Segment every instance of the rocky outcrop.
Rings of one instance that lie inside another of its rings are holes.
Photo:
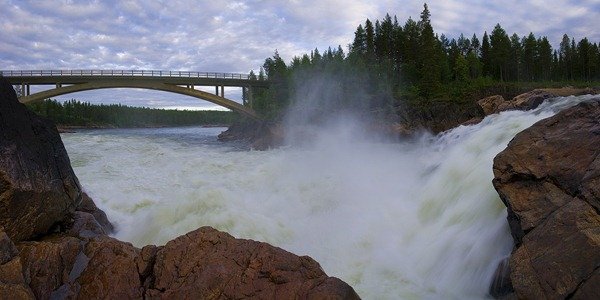
[[[29,111],[25,106],[17,101],[16,95],[10,84],[4,79],[0,77],[0,153],[0,221],[0,226],[4,226],[7,234],[14,242],[30,239],[47,233],[52,226],[62,221],[66,215],[73,213],[81,200],[81,187],[71,167],[70,162],[57,130],[53,124]]]
[[[537,89],[532,91],[519,95],[508,101],[504,99],[501,95],[496,95],[481,99],[477,103],[482,109],[485,115],[497,113],[508,110],[529,110],[538,107],[544,100],[558,96],[548,91]]]
[[[218,139],[225,142],[230,141],[242,141],[248,144],[251,149],[258,150],[266,150],[272,148],[281,146],[283,144],[284,138],[283,126],[279,123],[270,124],[263,122],[238,122],[229,127],[227,130],[218,135]]]
[[[483,109],[484,115],[488,115],[499,112],[498,107],[503,104],[507,102],[506,101],[503,96],[499,95],[494,95],[482,99],[476,102]]]
[[[484,98],[477,102],[486,116],[492,114],[508,110],[529,110],[537,108],[542,102],[549,98],[569,96],[574,95],[595,94],[599,93],[595,90],[590,88],[580,89],[576,89],[569,87],[564,88],[550,89],[536,89],[516,96],[512,99],[508,101],[504,99],[501,95],[495,95]]]
[[[0,159],[0,299],[173,299],[270,298],[359,299],[350,286],[338,279],[326,275],[317,262],[308,257],[300,257],[281,249],[256,241],[238,239],[209,227],[200,228],[159,247],[150,245],[141,249],[107,236],[113,228],[106,216],[81,189],[72,169],[58,133],[52,124],[34,115],[18,102],[11,86],[0,76],[0,148],[2,152]]]
[[[539,122],[515,136],[506,149],[494,159],[494,185],[508,209],[508,220],[515,243],[507,268],[514,296],[524,299],[558,299],[571,297],[579,299],[599,298],[600,292],[600,98],[590,102],[585,102]],[[509,291],[496,296],[508,296]]]
[[[300,257],[267,244],[250,240],[236,239],[227,234],[208,227],[204,227],[169,242],[158,250],[153,269],[152,283],[147,291],[148,298],[171,299],[193,298],[197,299],[214,298],[236,299],[243,298],[276,299],[322,299],[330,297],[341,299],[357,299],[358,297],[351,287],[336,278],[327,276],[316,261],[307,256]]]
[[[29,293],[40,299],[72,297],[86,299],[221,299],[261,298],[278,299],[359,299],[353,289],[339,279],[327,276],[316,261],[307,256],[301,257],[262,242],[238,239],[209,227],[202,227],[159,247],[150,245],[141,249],[101,234],[88,240],[62,234],[48,237],[40,241],[22,242],[17,245],[19,256],[13,244],[12,258],[19,264],[13,269],[15,285],[10,288],[22,287],[23,293]]]

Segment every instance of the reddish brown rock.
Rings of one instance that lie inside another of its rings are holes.
[[[510,258],[510,277],[516,297],[526,299],[558,299],[578,295],[592,295],[600,284],[598,273],[600,265],[600,100],[583,103],[537,123],[515,136],[506,149],[494,159],[494,185],[508,209],[508,219],[516,246]]]
[[[500,95],[494,95],[479,100],[477,103],[482,109],[485,115],[493,114],[498,112],[498,108],[501,104],[506,102],[506,100]]]
[[[0,299],[35,299],[34,295],[24,278],[23,273],[23,267],[16,247],[5,232],[0,227]]]
[[[27,283],[31,287],[37,299],[47,299],[62,286],[71,282],[70,277],[73,277],[72,271],[75,264],[78,259],[78,255],[82,252],[83,248],[81,241],[73,237],[66,237],[65,236],[48,238],[42,241],[34,242],[22,242],[17,245],[20,251],[19,255],[23,263],[23,270]],[[70,290],[70,287],[66,289]]]
[[[23,242],[19,244],[20,254],[10,261],[15,264],[10,266],[11,273],[5,272],[0,265],[0,280],[17,283],[10,287],[21,286],[26,291],[30,286],[37,299],[62,298],[99,299],[134,299],[151,298],[169,299],[264,298],[285,299],[298,298],[321,299],[359,299],[353,289],[339,279],[327,276],[316,262],[307,256],[301,257],[264,243],[248,240],[236,239],[227,234],[208,227],[203,227],[178,238],[161,247],[147,246],[140,250],[127,243],[102,235],[87,240],[62,234],[35,242]]]
[[[169,242],[157,252],[156,261],[154,265],[154,283],[146,293],[147,298],[154,299],[192,298],[197,299],[238,299],[242,298],[291,299],[307,298],[314,299],[359,299],[352,288],[337,278],[328,277],[314,260],[306,256],[300,257],[265,243],[248,240],[236,239],[227,234],[208,227],[203,227]]]
[[[82,299],[142,299],[143,291],[142,283],[138,271],[136,260],[140,253],[139,249],[134,247],[129,243],[122,242],[106,236],[103,236],[93,239],[86,245],[85,254],[88,259],[87,265],[76,282],[81,286],[78,297]]]
[[[481,99],[477,103],[482,109],[485,115],[497,113],[508,110],[530,110],[538,107],[544,101],[550,98],[575,94],[579,94],[583,91],[587,91],[593,94],[593,90],[589,89],[574,90],[572,89],[536,89],[529,92],[518,95],[509,101],[505,100],[502,96],[496,95]]]
[[[510,102],[510,109],[525,110],[530,110],[536,108],[545,100],[551,98],[558,96],[548,91],[537,89],[532,91],[519,95],[513,98]]]

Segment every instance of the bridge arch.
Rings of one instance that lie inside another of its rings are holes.
[[[117,81],[96,81],[76,84],[65,86],[60,86],[55,88],[24,96],[19,98],[20,102],[25,103],[42,100],[53,97],[72,93],[82,91],[113,88],[138,88],[165,91],[189,96],[208,101],[223,107],[230,109],[254,120],[260,120],[258,114],[251,108],[243,105],[232,100],[203,91],[171,84],[159,82],[152,82],[137,80],[125,80],[121,79]]]

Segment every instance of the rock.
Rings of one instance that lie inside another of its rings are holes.
[[[7,235],[1,227],[0,230],[0,265],[2,265],[8,262],[18,255],[18,251],[14,244]]]
[[[11,85],[6,79],[0,77],[0,150],[1,154],[0,159],[0,226],[3,226],[8,236],[15,242],[30,239],[47,233],[53,225],[64,220],[65,216],[73,212],[81,200],[81,189],[78,181],[71,167],[70,162],[57,130],[51,122],[36,115],[19,102]]]
[[[493,276],[493,280],[491,284],[489,292],[492,297],[496,298],[508,298],[514,294],[513,285],[510,276],[510,267],[508,257],[499,263],[497,268]]]
[[[226,131],[222,132],[217,138],[221,141],[243,141],[248,143],[253,150],[266,150],[272,148],[282,146],[284,138],[283,126],[278,123],[271,124],[263,122],[259,123],[254,122],[248,123],[238,122],[229,127]]]
[[[7,299],[9,295],[11,299],[35,299],[33,292],[31,290],[27,284],[23,275],[23,268],[20,257],[18,255],[19,253],[16,247],[5,232],[0,227],[0,299]]]
[[[484,113],[484,115],[488,115],[499,112],[498,111],[498,107],[503,103],[507,101],[500,95],[494,95],[479,100],[477,103],[482,109]]]
[[[502,96],[496,95],[481,99],[477,103],[482,109],[485,116],[496,113],[508,110],[530,110],[538,107],[544,100],[558,96],[546,90],[537,89],[532,91],[518,95],[509,101],[505,100]]]
[[[80,211],[76,211],[73,215],[73,222],[66,231],[68,235],[85,239],[89,239],[101,235],[106,235],[107,233],[92,214]]]
[[[108,219],[106,213],[97,207],[94,202],[87,194],[88,193],[82,192],[82,200],[80,204],[77,208],[77,211],[79,211],[91,214],[102,228],[106,234],[110,234],[110,233],[114,232],[114,227],[112,223]]]
[[[284,141],[284,130],[282,124],[277,124],[265,127],[262,131],[263,133],[259,134],[254,140],[251,145],[251,148],[255,150],[267,150],[271,148],[278,147],[282,145]]]
[[[140,250],[127,243],[106,236],[102,236],[93,239],[86,245],[85,254],[88,259],[87,265],[76,282],[81,286],[78,294],[78,298],[85,299],[142,299],[144,291],[137,266],[137,259],[140,254]]]
[[[557,97],[557,95],[541,89],[538,89],[531,91],[517,96],[511,100],[511,105],[510,109],[525,110],[530,110],[536,108],[545,100],[550,98]]]
[[[359,299],[352,288],[337,278],[328,277],[314,260],[306,256],[301,257],[264,243],[248,240],[236,239],[229,235],[209,227],[203,227],[167,243],[164,247],[157,252],[154,267],[154,283],[146,293],[147,299],[215,299],[219,298],[236,299],[246,298],[289,299],[307,298],[316,299]]]
[[[31,242],[22,242],[17,245],[20,251],[20,257],[23,263],[23,270],[27,283],[31,288],[37,299],[48,299],[54,292],[59,290],[65,284],[73,283],[74,267],[79,255],[83,250],[83,245],[79,239],[72,237],[60,236],[62,237],[51,237],[41,241]]]
[[[507,148],[494,159],[494,186],[508,209],[508,220],[516,246],[510,258],[510,277],[516,296],[520,299],[557,299],[579,295],[584,298],[598,293],[596,287],[600,286],[600,214],[600,157],[599,153],[600,137],[600,98],[565,110],[554,116],[538,122],[531,127],[516,135]]]
[[[301,257],[261,242],[237,239],[209,227],[203,227],[178,238],[160,247],[149,245],[140,250],[130,244],[102,235],[86,239],[59,234],[34,242],[21,242],[17,246],[21,253],[15,259],[24,263],[10,269],[17,275],[10,275],[18,282],[19,275],[24,278],[21,282],[23,286],[32,290],[31,294],[40,299],[57,298],[105,299],[180,298],[193,299],[236,298],[268,298],[359,299],[353,289],[339,279],[327,276],[316,262],[308,257]],[[6,278],[0,267],[0,279],[4,282]]]

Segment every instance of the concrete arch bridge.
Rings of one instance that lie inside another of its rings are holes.
[[[260,116],[252,109],[252,92],[254,88],[269,88],[269,80],[257,80],[246,74],[206,72],[135,70],[10,70],[8,71],[0,71],[0,75],[5,77],[12,84],[21,86],[21,95],[18,99],[23,103],[46,99],[57,96],[81,91],[112,88],[138,88],[165,91],[189,96],[208,101],[235,111],[254,120],[260,120]],[[242,104],[224,97],[224,86],[242,88],[244,100]],[[54,85],[54,88],[30,94],[30,85]],[[196,86],[215,86],[215,94],[195,89]]]

